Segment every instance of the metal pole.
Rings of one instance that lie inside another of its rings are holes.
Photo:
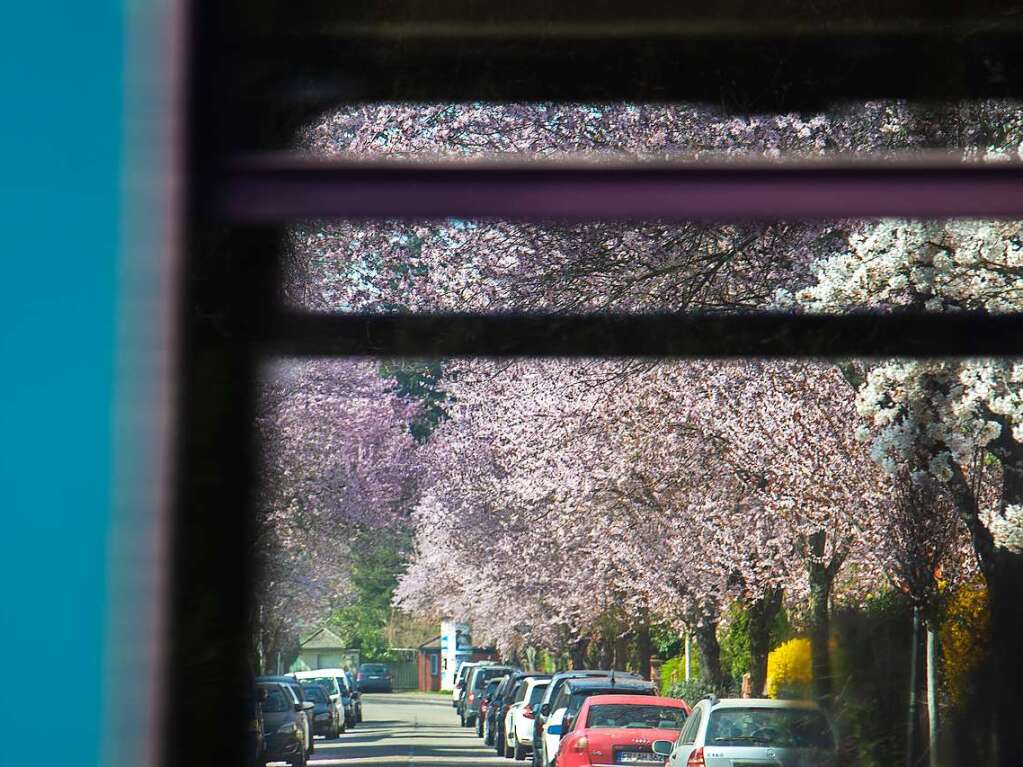
[[[691,674],[691,656],[690,645],[691,635],[688,629],[685,634],[685,644],[684,655],[685,659],[684,663],[685,669],[685,680],[690,682]]]
[[[928,619],[926,629],[926,675],[927,691],[929,750],[929,767],[938,767],[937,753],[938,747],[938,739],[937,735],[938,727],[936,670],[936,633],[931,621]]]
[[[906,736],[906,752],[905,761],[906,767],[913,767],[913,750],[917,703],[917,647],[919,643],[920,615],[919,608],[914,607],[913,614],[913,623],[910,665],[909,701]]]

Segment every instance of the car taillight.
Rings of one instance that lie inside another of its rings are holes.
[[[470,692],[468,695],[467,699],[469,704],[473,704],[475,697],[474,693]]]
[[[586,736],[580,736],[575,742],[572,746],[572,750],[578,753],[584,752],[588,746],[588,740]]]
[[[690,755],[687,761],[687,767],[706,767],[704,756],[704,747],[697,747]]]
[[[526,705],[522,710],[522,714],[523,718],[530,719],[534,719],[535,717],[534,713],[530,705]]]
[[[360,681],[365,679],[365,674],[361,672],[359,672],[356,679]]]

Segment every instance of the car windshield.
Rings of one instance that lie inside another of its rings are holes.
[[[537,704],[541,702],[548,685],[546,684],[538,684],[532,687],[529,697],[529,704]]]
[[[303,688],[305,696],[308,700],[318,703],[327,703],[328,701],[327,695],[322,687],[318,685],[304,685]]]
[[[293,704],[280,687],[266,687],[267,695],[266,699],[261,703],[261,707],[264,713],[280,713],[288,711]]]
[[[669,706],[633,704],[601,704],[590,707],[585,726],[589,728],[631,728],[680,730],[685,720],[685,713],[682,708]]]
[[[707,745],[729,746],[766,745],[781,747],[829,749],[834,747],[832,732],[823,713],[815,709],[789,708],[751,708],[718,709],[711,713],[706,736]]]

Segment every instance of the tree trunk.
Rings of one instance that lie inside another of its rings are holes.
[[[586,667],[587,663],[587,650],[590,643],[588,638],[580,638],[571,643],[570,650],[571,665],[573,669],[582,669]]]
[[[969,482],[957,464],[953,464],[953,476],[950,482],[950,488],[958,510],[971,535],[973,546],[987,585],[990,616],[990,653],[976,677],[975,702],[988,704],[986,715],[979,715],[979,720],[990,725],[993,752],[989,761],[993,764],[1014,764],[1015,748],[1005,748],[1017,739],[1018,722],[1014,707],[1002,703],[1017,697],[1019,680],[1023,677],[1023,653],[1019,653],[1019,638],[1023,632],[1023,551],[997,546],[991,533],[980,517],[977,499]],[[1003,425],[1002,434],[989,448],[1002,461],[1002,506],[1017,506],[1023,503],[1023,446],[1011,439],[1011,431]]]
[[[637,627],[636,636],[636,653],[638,670],[643,679],[651,679],[651,659],[653,655],[652,643],[649,624],[644,622]]]
[[[766,680],[768,657],[771,649],[770,642],[770,630],[780,610],[782,602],[782,590],[778,588],[771,588],[760,598],[749,604],[747,628],[751,659],[750,670],[750,695],[755,698],[762,697]]]
[[[818,531],[807,538],[811,555],[809,565],[809,637],[811,649],[811,671],[814,696],[820,704],[826,708],[830,708],[833,695],[830,655],[830,597],[834,576],[834,563],[825,564],[822,560],[825,546],[825,531]]]
[[[919,608],[914,608],[912,638],[910,657],[909,695],[906,732],[905,761],[906,767],[911,767],[914,763],[914,754],[915,734],[917,715],[917,656],[919,641],[919,635],[920,619]]]
[[[718,691],[722,686],[722,677],[720,657],[720,647],[716,635],[717,623],[705,619],[702,624],[695,627],[695,632],[698,651],[700,655],[700,672],[703,679]]]
[[[626,671],[629,657],[629,640],[627,636],[616,631],[613,638],[613,657],[612,662],[614,670]]]

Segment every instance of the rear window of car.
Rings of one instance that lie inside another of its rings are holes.
[[[545,690],[549,686],[546,682],[542,684],[537,684],[533,686],[529,695],[528,704],[537,704],[541,702],[543,698]]]
[[[328,702],[328,699],[324,689],[318,685],[307,685],[302,687],[307,700],[319,703],[324,703]]]
[[[831,729],[825,716],[821,711],[813,709],[744,707],[717,709],[711,712],[706,735],[706,745],[739,746],[759,745],[775,747],[833,749],[834,743]]]
[[[484,683],[493,678],[506,675],[509,671],[506,669],[498,669],[482,668],[477,674],[473,683],[474,689],[479,689],[483,687]]]
[[[601,704],[590,707],[585,727],[590,728],[624,728],[681,730],[685,721],[685,711],[678,707],[656,705],[622,704]]]
[[[303,688],[306,689],[311,685],[319,685],[328,689],[331,694],[338,693],[340,690],[338,679],[334,677],[314,677],[303,681]]]
[[[375,664],[365,664],[360,668],[364,673],[375,674],[383,674],[387,672],[387,667],[383,665]]]
[[[287,711],[293,706],[293,702],[289,700],[289,696],[278,686],[262,688],[268,692],[266,698],[261,704],[262,711],[265,713],[282,713]]]

